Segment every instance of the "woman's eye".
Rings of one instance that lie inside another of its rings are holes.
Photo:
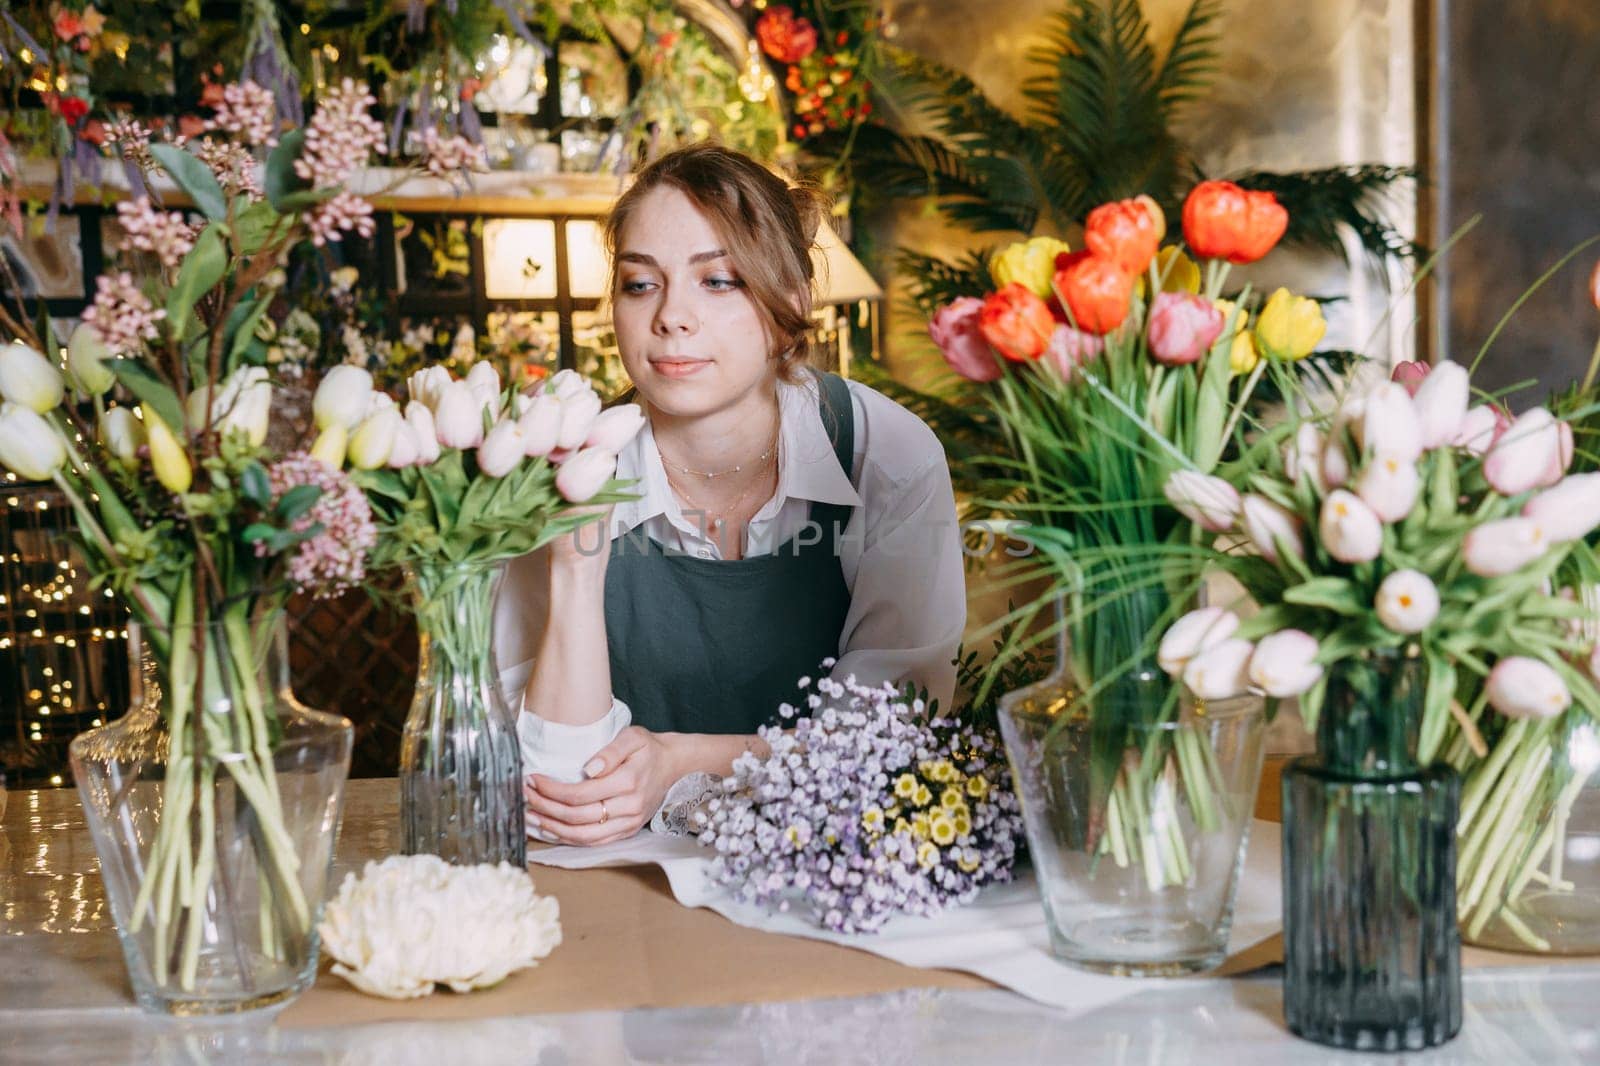
[[[736,279],[727,277],[715,276],[707,279],[705,283],[715,289],[723,291],[740,287],[741,283]]]
[[[635,294],[643,292],[647,290],[651,283],[643,280],[626,281],[622,284],[621,289],[624,293],[631,294]]]

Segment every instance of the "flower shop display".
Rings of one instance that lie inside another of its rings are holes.
[[[365,993],[391,999],[409,999],[430,995],[440,983],[460,994],[494,986],[514,972],[536,965],[562,942],[558,900],[537,895],[525,867],[516,864],[453,865],[432,855],[409,855],[367,862],[359,876],[351,872],[327,905],[319,929],[323,945],[335,963],[331,971]]]
[[[294,243],[332,240],[369,223],[371,208],[342,187],[377,145],[365,89],[348,82],[326,95],[307,128],[279,137],[271,96],[246,83],[226,89],[205,134],[182,145],[159,141],[130,121],[116,132],[145,178],[162,170],[194,205],[189,212],[165,210],[142,195],[116,208],[139,266],[98,277],[95,297],[65,349],[66,374],[40,352],[57,348],[53,338],[26,337],[0,352],[0,462],[25,479],[52,480],[71,501],[84,555],[96,581],[125,602],[132,617],[136,700],[127,717],[74,739],[70,755],[137,998],[146,1007],[178,1013],[229,1012],[281,1001],[307,986],[317,970],[315,930],[337,832],[352,737],[348,721],[301,707],[287,689],[281,608],[292,589],[326,596],[360,582],[376,533],[367,499],[348,477],[299,452],[279,455],[268,448],[274,385],[253,344],[254,328],[273,296],[272,276]],[[138,400],[138,407],[110,405],[114,385]]]
[[[1269,365],[1306,357],[1322,335],[1315,303],[1276,293],[1256,315],[1248,289],[1233,304],[1219,299],[1230,265],[1261,259],[1286,231],[1287,214],[1270,194],[1205,182],[1185,202],[1184,244],[1204,260],[1203,269],[1175,245],[1162,249],[1166,218],[1149,197],[1104,204],[1088,214],[1083,251],[1044,236],[1000,251],[991,262],[997,289],[982,300],[957,300],[935,316],[932,331],[954,370],[973,380],[991,382],[990,403],[1008,442],[985,501],[1021,520],[1039,555],[1018,565],[1023,578],[1046,578],[1055,594],[1015,611],[1007,620],[1028,622],[1056,602],[1057,667],[1051,677],[1003,698],[1001,716],[1057,953],[1073,963],[1120,973],[1172,973],[1206,969],[1222,962],[1261,757],[1262,701],[1216,680],[1187,693],[1163,673],[1167,651],[1156,646],[1162,633],[1198,598],[1211,532],[1233,519],[1239,496],[1218,472],[1245,467],[1243,412]]]
[[[494,596],[503,563],[601,518],[607,505],[629,497],[614,476],[618,453],[643,425],[642,411],[633,403],[606,409],[587,382],[570,369],[555,374],[529,395],[504,387],[491,363],[479,362],[460,380],[438,365],[419,370],[408,381],[409,400],[403,407],[373,385],[369,371],[346,363],[328,371],[312,402],[319,435],[311,452],[336,468],[348,463],[370,501],[379,530],[370,563],[373,571],[403,571],[420,641],[418,680],[402,738],[400,773],[403,851],[436,855],[460,864],[525,862],[520,752],[513,713],[501,692],[490,639]]]
[[[1509,716],[1552,715],[1575,700],[1600,709],[1600,699],[1568,657],[1576,645],[1565,624],[1584,608],[1549,591],[1547,584],[1573,548],[1600,523],[1600,486],[1587,475],[1565,476],[1572,457],[1570,426],[1537,407],[1500,430],[1491,407],[1471,407],[1467,370],[1444,362],[1414,388],[1392,380],[1354,387],[1325,417],[1291,421],[1264,440],[1283,444],[1240,482],[1244,492],[1226,528],[1241,534],[1251,550],[1229,557],[1227,565],[1262,610],[1246,620],[1216,609],[1179,620],[1165,638],[1190,653],[1181,675],[1195,691],[1214,685],[1300,699],[1302,716],[1317,738],[1317,755],[1297,760],[1284,771],[1285,1016],[1293,1032],[1335,1046],[1392,1050],[1436,1045],[1452,1038],[1461,1024],[1459,936],[1456,927],[1456,830],[1473,822],[1474,810],[1460,805],[1458,775],[1438,759],[1452,721],[1473,732],[1488,707]],[[1456,700],[1463,676],[1481,678],[1481,696],[1465,709]],[[1462,861],[1472,861],[1470,834]]]
[[[805,707],[781,706],[783,724],[759,729],[770,755],[743,754],[735,761],[731,777],[689,816],[689,831],[717,852],[710,873],[740,899],[781,911],[800,904],[821,927],[843,933],[873,933],[897,915],[931,915],[949,906],[971,902],[984,885],[1009,880],[1021,829],[1017,802],[996,740],[990,733],[939,713],[914,696],[885,685],[807,678],[800,681]]]

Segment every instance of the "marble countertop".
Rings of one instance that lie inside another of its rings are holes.
[[[702,1063],[1109,1063],[1119,1066],[1206,1064],[1411,1062],[1564,1065],[1600,1062],[1599,963],[1491,969],[1467,974],[1466,1019],[1461,1036],[1441,1050],[1397,1058],[1332,1051],[1296,1040],[1283,1029],[1278,971],[1231,979],[1186,979],[1090,1012],[1053,1011],[1003,991],[910,990],[883,995],[724,1007],[530,1015],[473,1022],[385,1023],[291,1030],[274,1025],[275,1011],[217,1021],[177,1020],[143,1013],[131,1000],[93,852],[74,792],[14,791],[0,828],[0,1063],[381,1063],[385,1066],[491,1061],[545,1064]],[[393,781],[352,781],[333,884],[347,871],[394,849]]]

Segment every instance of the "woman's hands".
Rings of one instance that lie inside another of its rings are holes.
[[[625,729],[584,767],[588,780],[565,784],[540,775],[531,775],[523,782],[528,826],[543,835],[564,844],[591,845],[602,844],[634,835],[653,817],[670,787],[685,773],[678,766],[677,734],[658,734],[637,726]]]

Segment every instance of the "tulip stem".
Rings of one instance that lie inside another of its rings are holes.
[[[1255,387],[1264,371],[1266,359],[1258,359],[1234,407],[1219,439],[1219,446],[1225,443],[1230,437]]]
[[[1593,384],[1598,370],[1600,370],[1600,338],[1598,338],[1580,388],[1580,392],[1588,392]]]

